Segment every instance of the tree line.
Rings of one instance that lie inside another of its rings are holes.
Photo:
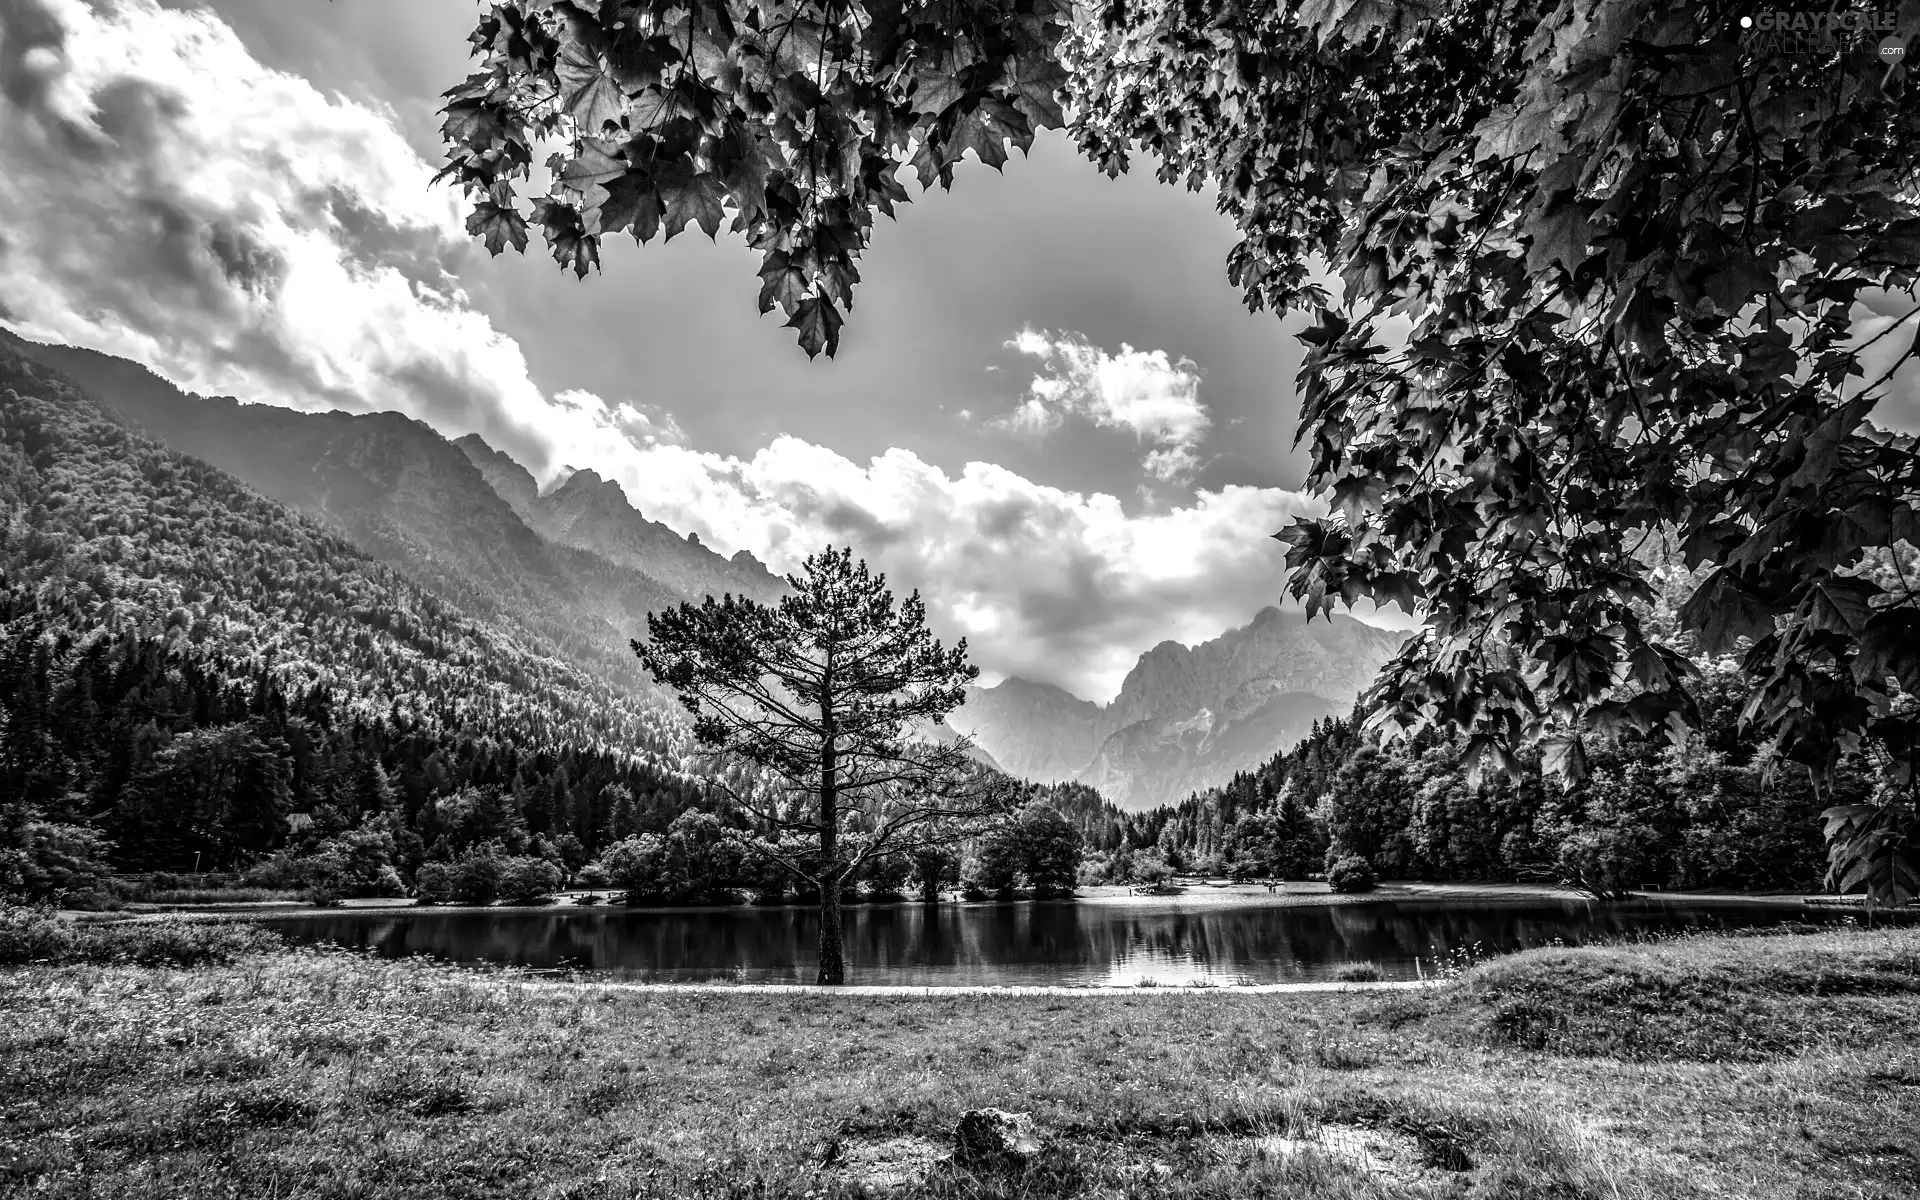
[[[1875,765],[1858,755],[1840,761],[1828,786],[1820,787],[1805,769],[1769,765],[1768,747],[1741,729],[1737,713],[1748,696],[1734,663],[1708,660],[1701,664],[1702,723],[1682,742],[1634,733],[1595,742],[1588,780],[1570,789],[1543,769],[1538,750],[1525,753],[1517,777],[1471,782],[1465,741],[1429,732],[1387,747],[1365,729],[1365,711],[1316,722],[1311,734],[1258,767],[1176,805],[1104,821],[1086,805],[1069,806],[1089,836],[1088,877],[1154,881],[1174,872],[1288,879],[1330,875],[1341,861],[1358,859],[1370,877],[1439,881],[1549,882],[1612,897],[1631,890],[1812,890],[1820,887],[1826,864],[1821,815],[1831,805],[1865,801],[1874,792]]]

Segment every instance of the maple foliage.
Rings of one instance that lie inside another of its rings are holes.
[[[1881,59],[1876,32],[1792,45],[1750,36],[1740,19],[1809,5],[1631,0],[1018,0],[649,3],[521,0],[495,7],[473,36],[483,67],[447,98],[448,173],[476,197],[473,231],[493,248],[517,244],[513,182],[528,177],[534,140],[559,136],[555,193],[532,210],[558,260],[584,274],[605,233],[730,225],[764,254],[759,305],[784,311],[808,355],[834,351],[873,219],[907,198],[897,169],[946,185],[965,151],[996,167],[1037,128],[1064,125],[1087,156],[1113,174],[1144,150],[1166,181],[1211,188],[1241,234],[1226,271],[1252,308],[1312,312],[1300,382],[1310,486],[1332,498],[1333,514],[1283,529],[1293,592],[1312,612],[1367,600],[1425,613],[1426,628],[1382,676],[1376,720],[1387,732],[1460,731],[1475,769],[1511,773],[1530,744],[1564,781],[1580,780],[1591,737],[1666,729],[1677,740],[1699,722],[1686,659],[1644,624],[1653,593],[1643,541],[1677,531],[1686,564],[1714,566],[1678,613],[1683,631],[1708,651],[1739,651],[1752,687],[1747,726],[1818,775],[1855,750],[1884,762],[1886,813],[1911,811],[1920,758],[1919,446],[1872,421],[1895,369],[1913,356],[1920,260],[1920,115],[1905,62]],[[1901,818],[1835,814],[1836,876],[1896,894],[1847,864],[1906,840],[1846,832],[1906,828]],[[1920,30],[1920,0],[1829,7]],[[1885,315],[1872,339],[1857,333],[1867,303]]]
[[[583,276],[598,263],[601,239],[625,232],[643,243],[696,225],[711,238],[725,226],[764,254],[760,311],[781,308],[809,357],[835,351],[876,213],[889,215],[909,197],[896,173],[910,162],[923,186],[951,186],[954,166],[968,150],[997,168],[1007,159],[1006,143],[1027,149],[1037,128],[1061,126],[1059,43],[1068,26],[1068,7],[1059,0],[964,0],[938,4],[876,0],[675,0],[519,0],[493,6],[470,37],[481,67],[445,96],[446,177],[476,200],[468,229],[497,254],[509,244],[524,250],[528,225],[538,225],[557,262]],[[532,177],[536,147],[549,139],[565,145],[546,162],[553,188],[523,211],[517,188]]]

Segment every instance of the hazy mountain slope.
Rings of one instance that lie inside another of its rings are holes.
[[[744,550],[728,559],[702,545],[695,534],[681,536],[665,525],[648,519],[632,506],[621,487],[590,469],[576,471],[543,496],[533,477],[521,464],[472,433],[455,442],[492,487],[526,524],[555,543],[595,553],[613,562],[640,570],[690,600],[733,593],[769,603],[785,590],[785,583]]]
[[[1075,780],[1112,730],[1102,706],[1080,699],[1053,685],[1036,683],[1014,676],[991,688],[970,688],[965,705],[947,718],[950,726],[972,735],[1008,772],[1043,783]]]
[[[1240,771],[1250,769],[1310,733],[1315,719],[1344,715],[1352,707],[1309,693],[1291,692],[1273,696],[1255,710],[1233,719],[1205,708],[1183,719],[1153,717],[1121,728],[1106,739],[1077,780],[1096,788],[1121,810],[1136,811],[1178,801],[1195,792],[1217,786]]]
[[[570,546],[556,545],[529,527],[460,449],[421,422],[396,414],[309,413],[184,393],[136,364],[78,348],[15,343],[22,352],[65,373],[102,402],[173,448],[218,466],[284,504],[324,517],[364,551],[404,570],[448,600],[481,615],[514,614],[576,660],[614,673],[629,685],[646,686],[626,642],[645,633],[645,615],[683,597],[643,571]]]
[[[327,690],[350,711],[487,731],[525,743],[603,745],[676,757],[687,736],[669,706],[566,663],[546,640],[508,613],[489,617],[462,609],[362,551],[328,526],[265,496],[231,475],[148,438],[58,374],[0,339],[0,584],[9,608],[74,637],[123,633],[156,638],[282,679],[290,688]]]
[[[1176,802],[1196,789],[1213,786],[1262,761],[1309,731],[1316,717],[1344,715],[1405,636],[1343,616],[1307,623],[1304,614],[1268,607],[1245,626],[1193,647],[1166,641],[1141,656],[1112,703],[1104,706],[1081,700],[1056,687],[1012,677],[991,688],[971,689],[966,705],[949,720],[958,729],[969,732],[1010,771],[1039,780],[1075,780],[1097,787],[1120,808],[1135,809]]]

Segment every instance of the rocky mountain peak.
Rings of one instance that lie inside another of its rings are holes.
[[[1113,802],[1131,809],[1178,801],[1191,791],[1223,781],[1303,736],[1315,718],[1345,713],[1405,636],[1343,616],[1309,622],[1303,613],[1268,606],[1241,627],[1193,646],[1167,639],[1140,655],[1113,701],[1103,706],[1081,699],[1053,685],[1011,676],[994,687],[970,689],[965,706],[950,719],[1014,773],[1042,781],[1073,779],[1096,786]]]

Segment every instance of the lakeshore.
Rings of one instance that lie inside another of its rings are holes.
[[[1118,907],[1208,908],[1317,907],[1378,903],[1403,900],[1449,900],[1483,902],[1543,901],[1603,904],[1582,891],[1543,884],[1483,882],[1468,883],[1384,882],[1364,893],[1336,893],[1323,882],[1283,882],[1270,889],[1262,883],[1238,883],[1221,879],[1190,879],[1160,891],[1116,885],[1079,887],[1069,899],[1078,904]],[[424,907],[410,897],[347,899],[324,908],[296,899],[251,901],[235,903],[154,904],[131,902],[110,913],[80,912],[67,914],[74,920],[114,920],[177,913],[215,913],[237,916],[259,913],[286,916],[368,910],[411,910]],[[595,905],[638,912],[694,912],[759,907],[743,903],[730,906],[624,906],[605,890],[590,892],[576,889],[558,892],[549,904],[531,906],[500,903],[483,906],[444,904],[430,906],[437,912],[472,912],[545,911]],[[1836,903],[1836,898],[1790,891],[1759,893],[1719,892],[1636,892],[1636,899],[1725,903]],[[937,903],[962,907],[985,907],[1025,901],[1005,899],[963,900],[950,895]],[[921,900],[868,900],[846,906],[850,909],[920,906]],[[767,907],[773,910],[810,907],[797,903]]]
[[[1203,988],[1086,996],[689,993],[535,979],[330,951],[258,952],[246,941],[230,961],[199,966],[39,965],[1,969],[0,1180],[34,1196],[572,1197],[761,1196],[779,1200],[883,1194],[984,1198],[1283,1195],[1308,1200],[1422,1195],[1478,1198],[1909,1197],[1920,1178],[1920,930],[1854,930],[1527,952],[1485,963],[1433,987],[1262,995]],[[986,1106],[1031,1115],[1043,1146],[1034,1157],[989,1169],[954,1162],[951,1132],[961,1113]],[[133,937],[156,927],[141,921],[100,935]]]

